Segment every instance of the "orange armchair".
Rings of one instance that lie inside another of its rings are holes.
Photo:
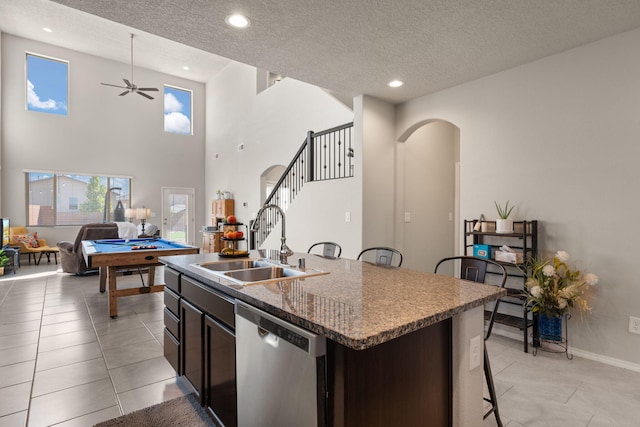
[[[36,265],[38,265],[43,254],[46,254],[48,259],[53,252],[57,264],[57,254],[59,251],[57,247],[49,247],[45,239],[37,238],[38,247],[34,247],[20,240],[16,239],[16,236],[26,236],[30,234],[26,227],[20,226],[15,227],[10,227],[10,245],[19,247],[20,254],[28,254],[29,264],[31,263],[31,259],[32,255]],[[34,237],[38,235],[31,233]],[[39,255],[38,259],[35,255]]]

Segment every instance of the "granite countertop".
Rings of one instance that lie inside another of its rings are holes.
[[[170,267],[213,288],[334,341],[354,349],[366,349],[433,324],[506,295],[506,291],[497,287],[470,282],[451,277],[402,268],[392,268],[376,266],[365,262],[341,258],[333,259],[299,252],[288,258],[290,263],[297,263],[298,258],[304,258],[307,270],[320,271],[330,273],[296,279],[278,280],[261,284],[242,285],[191,265],[203,262],[230,261],[219,257],[214,252],[205,254],[161,257],[160,261]],[[250,251],[251,258],[260,259],[259,251]]]

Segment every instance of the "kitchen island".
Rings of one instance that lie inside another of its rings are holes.
[[[482,366],[469,368],[469,340],[483,333],[483,305],[504,295],[503,290],[450,277],[400,268],[387,268],[349,259],[333,259],[307,254],[296,254],[288,259],[293,265],[303,258],[308,275],[245,285],[198,267],[199,263],[226,261],[215,254],[163,257],[159,260],[166,265],[165,354],[178,373],[185,376],[211,415],[226,425],[234,425],[236,409],[234,395],[235,368],[232,338],[235,326],[232,313],[235,301],[241,301],[285,321],[326,338],[326,402],[320,422],[330,426],[381,425],[458,425],[473,426],[482,424]],[[220,357],[212,354],[216,345],[206,339],[218,335],[229,351]],[[251,258],[261,258],[262,253],[251,252]],[[217,329],[207,329],[207,318]],[[194,324],[202,326],[201,330],[190,328]],[[214,301],[208,301],[208,294],[215,295]]]

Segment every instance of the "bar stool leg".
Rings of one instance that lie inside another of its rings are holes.
[[[489,399],[485,398],[483,399],[491,404],[491,407],[484,415],[483,419],[486,419],[492,412],[495,416],[498,427],[503,427],[499,413],[496,393],[491,370],[490,365],[487,349],[485,342],[484,349],[484,372],[487,385],[489,392]]]

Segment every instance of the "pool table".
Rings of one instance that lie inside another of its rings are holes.
[[[109,290],[108,300],[109,315],[114,319],[118,314],[117,301],[118,297],[154,292],[161,292],[164,288],[163,284],[155,285],[155,267],[163,265],[157,261],[160,256],[164,256],[200,253],[197,247],[157,238],[146,238],[144,239],[118,239],[90,240],[82,241],[82,249],[84,258],[88,268],[100,268],[100,292],[104,292],[107,281]],[[122,267],[139,268],[148,268],[148,284],[138,288],[117,289],[116,278],[117,269]]]

